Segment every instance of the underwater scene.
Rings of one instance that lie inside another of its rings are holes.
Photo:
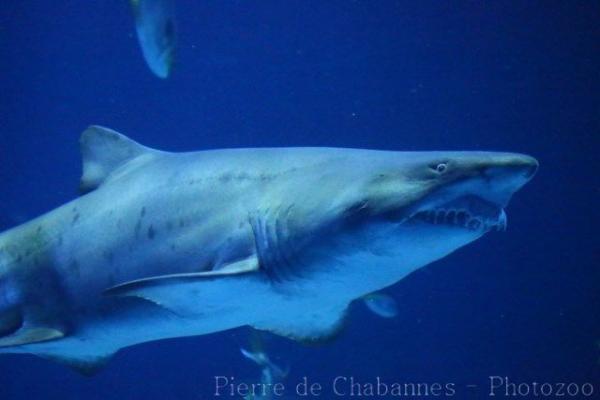
[[[375,399],[600,398],[600,159],[600,3],[596,1],[325,1],[59,0],[31,2],[4,1],[0,14],[0,400],[74,399]]]

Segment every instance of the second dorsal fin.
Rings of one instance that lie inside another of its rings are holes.
[[[91,126],[82,133],[80,140],[80,144],[83,167],[83,172],[80,184],[80,192],[86,193],[95,189],[102,184],[111,173],[129,162],[145,154],[149,154],[157,152],[157,151],[144,146],[113,130],[98,126]]]

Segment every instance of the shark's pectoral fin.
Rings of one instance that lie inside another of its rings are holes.
[[[66,335],[62,331],[54,328],[34,327],[28,327],[24,326],[13,334],[0,338],[0,347],[5,347],[22,345],[58,339],[63,337]]]
[[[319,308],[320,309],[308,309],[295,315],[294,313],[280,313],[277,315],[271,315],[258,322],[251,324],[252,328],[268,331],[274,334],[288,338],[303,343],[311,344],[327,342],[337,337],[345,325],[347,310],[347,306],[341,304],[340,306]],[[289,308],[293,309],[293,305]]]
[[[98,126],[91,126],[83,132],[80,139],[80,143],[83,165],[83,172],[80,184],[80,192],[86,193],[97,188],[115,171],[131,161],[145,154],[159,153],[157,151],[144,146],[113,130]]]
[[[139,279],[122,283],[114,286],[105,290],[104,293],[110,295],[127,295],[133,291],[147,287],[156,286],[162,286],[172,284],[195,282],[210,279],[219,278],[258,271],[259,265],[256,256],[252,256],[245,259],[225,264],[221,269],[191,273],[169,274]]]
[[[154,303],[175,313],[180,316],[194,316],[211,314],[215,312],[238,307],[243,301],[243,294],[255,289],[262,284],[261,277],[257,274],[258,264],[255,257],[250,258],[230,264],[219,270],[158,276],[127,282],[110,288],[104,291],[104,295],[115,296],[129,296],[138,297]]]
[[[62,364],[85,376],[91,376],[95,374],[104,367],[113,356],[115,353],[111,353],[96,355],[78,355],[76,356],[70,355],[50,354],[42,353],[36,353],[36,355],[42,358]]]

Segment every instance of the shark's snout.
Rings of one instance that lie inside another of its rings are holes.
[[[502,207],[506,206],[512,195],[530,180],[531,180],[536,173],[538,168],[538,163],[536,159],[530,156],[521,154],[500,154],[491,157],[480,170],[481,176],[475,178],[473,184],[475,193],[485,199]]]
[[[534,176],[538,168],[538,163],[536,159],[528,155],[512,154],[508,156],[500,157],[497,161],[493,159],[490,162],[483,172],[492,178],[520,180],[526,182]]]
[[[523,174],[527,179],[531,179],[537,172],[539,165],[538,161],[534,158],[529,156],[522,156],[522,161],[521,159],[522,164],[517,167],[521,169]]]

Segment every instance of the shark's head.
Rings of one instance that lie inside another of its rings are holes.
[[[335,199],[334,228],[327,234],[333,245],[319,246],[318,255],[332,254],[337,263],[355,265],[361,276],[376,279],[373,274],[365,274],[365,268],[375,268],[385,272],[374,286],[393,283],[408,273],[440,258],[493,230],[505,230],[507,225],[506,207],[513,194],[534,176],[538,166],[537,160],[529,156],[509,153],[477,152],[418,152],[414,153],[383,153],[355,164],[359,172],[348,177]]]
[[[513,194],[532,178],[538,167],[537,161],[529,156],[511,153],[473,152],[433,152],[431,153],[409,153],[400,157],[401,161],[376,164],[371,169],[370,174],[363,188],[365,195],[362,200],[367,210],[372,214],[411,225],[430,225],[441,228],[448,227],[461,231],[485,232],[493,228],[505,229],[506,217],[504,210]]]

